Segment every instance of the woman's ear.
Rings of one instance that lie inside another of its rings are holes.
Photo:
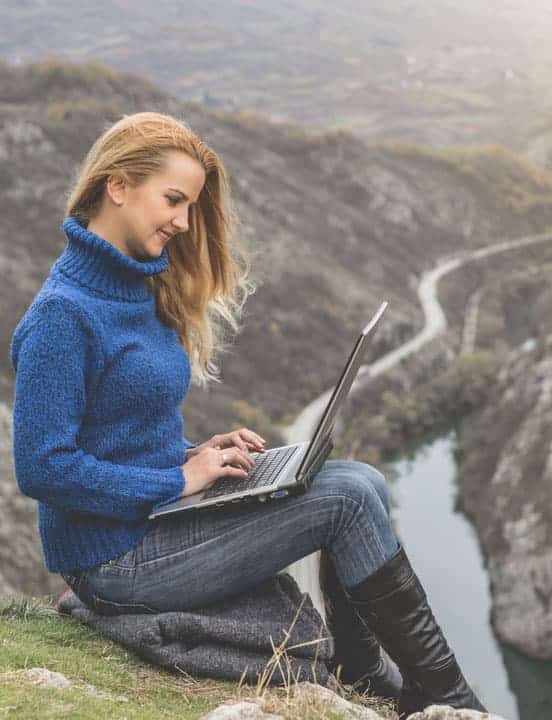
[[[106,183],[106,191],[112,202],[118,206],[123,205],[126,197],[126,193],[127,185],[124,178],[120,175],[113,174],[108,176]]]

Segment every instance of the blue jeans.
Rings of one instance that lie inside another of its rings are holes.
[[[292,563],[320,549],[330,551],[340,582],[349,590],[381,567],[398,549],[398,543],[390,523],[389,493],[384,476],[370,465],[357,461],[331,459],[325,461],[306,494],[269,501],[214,510],[187,511],[151,521],[143,540],[125,554],[102,564],[63,576],[84,603],[100,614],[159,612],[190,610],[247,590],[284,569]]]

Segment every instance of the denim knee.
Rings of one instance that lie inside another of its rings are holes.
[[[397,551],[398,543],[392,527],[386,503],[388,503],[387,490],[384,476],[372,467],[358,461],[336,461],[336,466],[327,468],[332,473],[324,477],[324,487],[320,488],[324,494],[328,493],[342,496],[340,506],[341,510],[340,519],[330,549],[336,560],[336,568],[341,583],[346,587],[351,587],[360,582],[381,567]]]
[[[386,505],[385,486],[385,481],[377,480],[373,481],[371,476],[368,478],[363,470],[360,474],[357,468],[350,468],[348,474],[335,476],[332,481],[333,490],[338,492],[346,496],[355,502],[357,506],[362,505],[369,508],[372,516],[376,518],[381,517],[382,521],[385,515],[385,521],[388,522],[388,510]],[[382,500],[382,493],[384,497]]]
[[[388,515],[390,515],[390,495],[388,485],[384,475],[374,467],[367,463],[359,461],[351,460],[350,463],[354,465],[355,470],[359,473],[361,477],[371,483],[378,495],[386,510]]]

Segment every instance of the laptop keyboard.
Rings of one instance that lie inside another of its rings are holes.
[[[226,477],[220,478],[203,494],[203,499],[211,498],[233,493],[240,492],[256,487],[264,486],[273,484],[276,480],[280,471],[295,452],[299,449],[298,445],[278,450],[268,451],[258,454],[253,467],[246,478],[241,479],[233,477]]]

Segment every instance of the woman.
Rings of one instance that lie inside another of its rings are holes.
[[[264,440],[249,428],[216,435],[196,446],[185,439],[180,408],[193,375],[198,386],[220,378],[212,357],[222,346],[221,320],[237,331],[241,308],[255,285],[248,279],[250,264],[235,237],[236,216],[231,205],[226,173],[217,155],[183,122],[163,114],[147,112],[122,117],[96,140],[84,161],[67,202],[63,229],[69,242],[14,332],[10,352],[16,375],[14,411],[14,457],[17,482],[22,492],[38,500],[40,533],[47,569],[60,573],[83,601],[101,613],[187,610],[244,591],[320,548],[326,549],[336,566],[328,623],[341,638],[344,677],[398,700],[400,712],[412,712],[432,703],[484,709],[467,684],[427,604],[425,594],[391,528],[387,489],[382,474],[359,461],[326,460],[308,493],[261,506],[189,513],[147,521],[152,506],[206,489],[223,476],[245,477],[252,466],[251,451],[263,452]],[[375,634],[399,666],[386,662]]]

